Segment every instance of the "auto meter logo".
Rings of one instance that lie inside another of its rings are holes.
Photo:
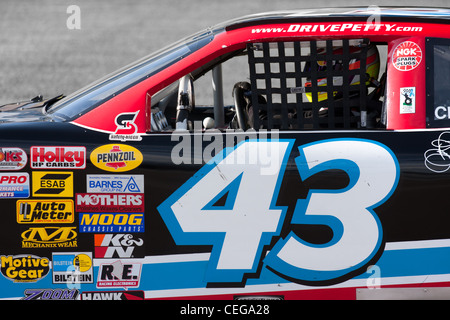
[[[49,273],[50,267],[49,259],[44,257],[44,258],[38,256],[30,255],[10,255],[6,256],[0,256],[0,270],[3,276],[8,279],[14,282],[35,282],[43,278]]]
[[[86,151],[85,147],[77,147],[79,146],[72,147],[64,146],[60,147],[50,146],[36,146],[31,148],[30,155],[31,153],[31,167],[34,169],[59,169],[63,168],[68,169],[85,169],[86,165]]]
[[[44,223],[54,224],[61,223],[74,223],[74,201],[69,199],[57,200],[51,199],[53,200],[21,200],[17,201],[17,206],[16,210],[17,218],[17,222],[21,224],[28,223],[37,223],[35,224]]]
[[[27,155],[25,151],[19,148],[0,148],[0,170],[19,170],[25,167],[27,160]]]
[[[90,156],[91,162],[97,167],[103,170],[114,172],[122,172],[131,170],[137,168],[141,164],[143,160],[143,156],[141,152],[134,147],[122,144],[110,144],[99,147],[92,152]]]
[[[409,71],[414,69],[419,66],[422,60],[422,51],[420,47],[415,43],[411,41],[405,41],[400,44],[395,48],[392,61],[395,68],[400,71]]]

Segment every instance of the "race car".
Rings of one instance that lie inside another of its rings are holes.
[[[0,201],[2,216],[0,227],[0,299],[82,300],[103,299],[343,299],[450,298],[450,210],[446,201],[450,175],[450,65],[450,9],[371,7],[314,9],[258,14],[230,21],[202,31],[153,54],[71,95],[45,99],[40,96],[25,102],[0,107]]]

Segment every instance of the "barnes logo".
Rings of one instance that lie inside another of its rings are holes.
[[[115,172],[122,172],[131,170],[137,168],[141,164],[143,160],[143,156],[141,152],[135,148],[131,146],[120,144],[109,144],[97,148],[91,153],[90,158],[91,162],[97,167],[103,170]]]

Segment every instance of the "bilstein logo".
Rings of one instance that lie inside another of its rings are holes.
[[[77,247],[77,242],[76,238],[77,236],[76,230],[75,232],[76,227],[32,227],[26,231],[21,234],[23,240],[22,245],[23,248],[60,248]]]
[[[39,280],[47,275],[50,269],[49,264],[49,259],[36,256],[32,255],[16,255],[14,256],[11,255],[7,256],[1,256],[0,261],[1,259],[0,271],[6,278],[11,280],[15,282],[35,282]]]
[[[143,156],[141,152],[135,148],[127,145],[119,144],[110,144],[99,147],[92,152],[90,156],[91,161],[94,165],[103,170],[115,172],[122,172],[131,170],[137,168],[141,164],[143,160]]]
[[[17,203],[17,223],[70,223],[74,222],[74,205],[73,200],[63,199],[65,200],[19,200]]]

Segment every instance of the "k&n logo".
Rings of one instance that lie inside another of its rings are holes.
[[[144,242],[142,238],[138,238],[131,234],[94,234],[95,252],[95,258],[143,258],[145,255],[143,250],[143,246]]]

